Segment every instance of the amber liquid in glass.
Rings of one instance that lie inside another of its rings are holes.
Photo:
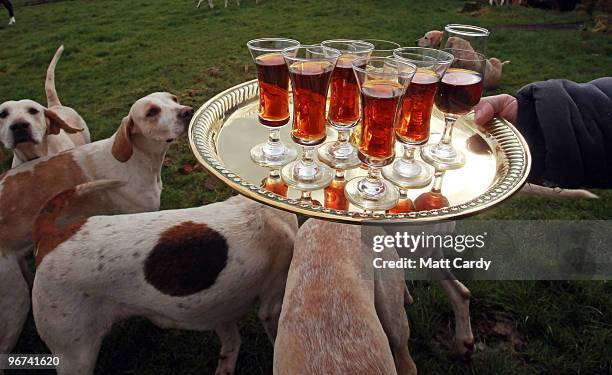
[[[289,69],[293,87],[294,115],[292,131],[292,138],[296,143],[307,146],[317,145],[323,142],[326,137],[325,119],[326,101],[326,96],[334,66],[331,62],[324,62],[314,61],[312,62],[297,62],[292,64]]]
[[[344,189],[346,184],[346,179],[334,179],[324,190],[325,202],[325,207],[338,210],[348,210],[349,206],[349,202],[344,193]]]
[[[288,69],[282,56],[280,53],[271,53],[259,56],[255,60],[257,69],[260,93],[259,119],[262,124],[271,127],[277,127],[287,124],[289,120],[288,91],[289,76]]]
[[[421,72],[417,71],[410,84],[403,99],[402,104],[401,111],[397,122],[396,135],[401,142],[412,144],[423,144],[429,139],[430,129],[430,119],[435,95],[438,85],[439,77],[433,72]]]
[[[361,93],[363,116],[363,120],[359,150],[359,157],[363,162],[372,161],[384,161],[394,157],[394,123],[397,106],[402,94],[402,86],[394,82],[382,80],[372,80],[365,83],[362,88]]]
[[[479,101],[482,95],[483,89],[483,81],[481,75],[473,71],[464,69],[450,68],[442,78],[437,94],[435,96],[435,102],[439,109],[446,113],[458,115],[463,115],[469,112]]]
[[[329,120],[337,126],[350,126],[357,122],[359,118],[359,103],[360,93],[358,83],[352,68],[352,63],[356,56],[346,55],[340,57],[332,74],[330,89],[330,104],[328,114]]]

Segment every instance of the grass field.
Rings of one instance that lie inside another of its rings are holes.
[[[6,28],[4,19],[0,28],[0,100],[30,98],[45,104],[43,86],[46,67],[56,48],[62,43],[67,47],[57,69],[57,85],[62,102],[77,109],[88,122],[94,140],[111,136],[134,101],[152,91],[166,90],[177,94],[183,103],[197,107],[217,92],[255,76],[245,44],[251,38],[275,35],[291,36],[305,43],[338,37],[390,39],[409,46],[424,32],[452,22],[475,24],[493,29],[488,54],[512,62],[504,68],[504,83],[496,92],[512,92],[532,81],[557,78],[585,81],[612,74],[612,36],[577,30],[521,30],[496,27],[503,24],[582,22],[592,27],[592,16],[581,12],[562,13],[517,7],[486,8],[477,15],[461,14],[462,0],[296,1],[263,0],[257,7],[252,0],[243,0],[242,8],[223,9],[219,0],[215,9],[195,9],[196,0],[101,0],[51,1],[33,6],[33,1],[16,0],[17,27]],[[421,374],[612,374],[612,283],[606,282],[467,282],[472,292],[472,322],[479,350],[470,363],[457,361],[448,345],[452,334],[453,314],[447,298],[436,284],[413,282],[409,284],[416,303],[408,309],[412,329],[411,350]],[[213,373],[220,345],[213,333],[163,331],[144,321],[132,320],[118,325],[104,342],[96,374],[180,374]],[[164,187],[162,208],[188,207],[224,199],[232,193],[209,178],[201,169],[185,174],[183,165],[195,163],[185,139],[172,146],[163,170]],[[612,219],[612,192],[596,191],[602,198],[593,202],[516,197],[482,216],[499,219]],[[238,366],[238,374],[271,374],[272,348],[253,313],[242,324],[243,343]],[[36,334],[34,324],[30,318],[15,353],[42,353],[47,350]],[[10,166],[10,154],[4,150],[0,155],[0,173]]]

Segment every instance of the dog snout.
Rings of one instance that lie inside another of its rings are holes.
[[[185,123],[189,122],[192,118],[194,113],[194,109],[191,107],[184,107],[179,113],[179,118],[185,122]]]
[[[28,142],[32,141],[30,129],[30,123],[26,122],[15,122],[9,126],[13,136],[14,144],[16,145],[20,143]]]
[[[26,122],[17,122],[12,124],[11,124],[9,128],[12,132],[26,130],[30,128],[30,123]]]

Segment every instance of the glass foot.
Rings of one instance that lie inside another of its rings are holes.
[[[345,170],[354,168],[362,164],[358,157],[357,149],[349,142],[331,142],[324,145],[318,149],[318,155],[320,160],[331,167],[335,169]]]
[[[367,210],[378,211],[388,210],[396,205],[399,199],[399,192],[393,184],[385,180],[381,180],[373,185],[367,181],[365,177],[358,177],[349,181],[346,185],[345,190],[345,194],[348,200],[355,205]]]
[[[331,183],[334,173],[332,169],[325,165],[314,162],[310,163],[305,163],[301,160],[292,162],[284,166],[281,171],[281,176],[285,184],[297,190],[304,191],[312,191],[324,188]]]
[[[431,165],[437,170],[448,170],[459,169],[465,165],[465,156],[462,152],[457,150],[449,144],[438,143],[433,145],[428,145],[421,148],[421,158],[426,162]]]
[[[270,168],[279,168],[289,163],[297,158],[297,152],[295,149],[288,147],[279,141],[275,142],[269,142],[271,141],[259,144],[253,147],[250,151],[251,160],[259,166]]]
[[[397,186],[403,189],[409,189],[422,188],[430,184],[433,176],[432,168],[427,164],[419,160],[414,160],[408,161],[404,159],[399,159],[394,163],[383,168],[383,176]]]

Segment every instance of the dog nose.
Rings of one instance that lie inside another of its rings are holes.
[[[415,45],[418,46],[419,46],[419,39],[415,40]]]
[[[30,125],[28,122],[18,122],[16,123],[12,123],[14,124],[10,125],[9,129],[14,132],[17,131],[29,129]]]
[[[191,117],[192,119],[194,113],[194,109],[190,107],[184,107],[179,113],[179,117],[184,120],[187,121],[191,120]]]

